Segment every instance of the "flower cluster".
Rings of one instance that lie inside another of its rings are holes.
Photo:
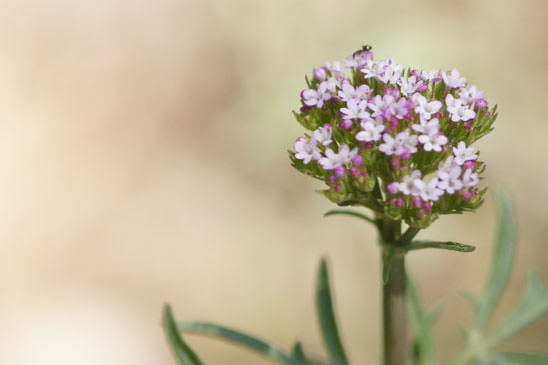
[[[478,160],[479,154],[471,145],[491,130],[496,117],[496,107],[490,109],[482,91],[473,86],[468,86],[458,70],[428,72],[404,68],[391,58],[375,61],[368,46],[344,59],[313,69],[313,79],[307,79],[307,88],[300,93],[302,106],[295,115],[298,122],[311,132],[297,139],[290,154],[294,166],[302,172],[324,181],[329,187],[322,191],[329,199],[340,205],[361,205],[394,219],[404,219],[407,224],[421,228],[428,226],[440,214],[447,214],[476,209],[481,204],[484,191],[477,188],[484,165]]]

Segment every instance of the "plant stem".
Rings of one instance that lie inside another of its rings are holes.
[[[383,320],[384,342],[384,365],[405,365],[408,363],[409,351],[408,339],[406,297],[405,276],[405,254],[404,250],[398,247],[394,247],[395,250],[390,269],[388,282],[383,287]],[[401,234],[401,221],[397,221],[386,218],[383,218],[380,228],[383,250],[390,249],[390,245],[394,245]]]

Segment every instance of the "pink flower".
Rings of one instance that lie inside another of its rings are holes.
[[[327,90],[328,85],[326,82],[322,82],[318,87],[318,90],[306,89],[301,92],[301,96],[306,106],[315,106],[319,108],[323,107],[325,101],[329,100],[331,97]]]
[[[304,164],[308,164],[313,160],[318,160],[321,156],[320,152],[317,149],[317,143],[316,139],[312,136],[309,140],[303,137],[299,137],[296,141],[294,145],[295,152],[295,158],[303,161]]]
[[[466,79],[465,78],[460,76],[460,72],[456,69],[452,69],[452,70],[446,72],[442,71],[441,76],[445,83],[449,88],[458,88],[463,87],[466,81]]]

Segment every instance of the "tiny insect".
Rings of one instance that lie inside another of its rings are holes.
[[[372,46],[368,45],[363,45],[361,49],[358,50],[353,53],[353,56],[355,56],[363,52],[366,52],[371,50],[372,48]]]

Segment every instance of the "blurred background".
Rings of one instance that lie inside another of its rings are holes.
[[[428,69],[458,67],[471,83],[483,88],[490,103],[499,103],[500,116],[494,132],[477,145],[488,166],[485,185],[506,188],[515,199],[519,226],[519,247],[509,291],[495,317],[500,318],[522,295],[528,270],[536,269],[548,280],[547,150],[548,126],[545,114],[548,55],[548,4],[545,0],[505,1],[357,1],[177,0],[90,1],[2,0],[0,15],[0,220],[0,364],[174,364],[160,328],[161,305],[169,300],[178,318],[213,321],[245,330],[288,348],[299,338],[309,353],[324,354],[313,307],[315,273],[321,255],[329,256],[341,329],[353,364],[375,364],[380,356],[380,322],[379,253],[373,228],[346,217],[321,218],[332,206],[313,190],[320,186],[290,167],[286,151],[303,131],[290,115],[299,105],[299,92],[305,85],[303,76],[324,62],[343,58],[364,44],[372,44],[376,59],[392,57],[405,66]],[[494,205],[490,198],[478,213],[440,218],[423,237],[478,245],[474,254],[431,251],[413,253],[407,260],[427,307],[443,301],[446,309],[435,327],[442,364],[456,351],[461,341],[460,328],[471,320],[471,307],[458,293],[459,287],[477,293],[482,289],[489,262],[494,226]],[[207,364],[269,364],[264,358],[218,341],[186,335]],[[510,349],[544,351],[548,342],[548,318],[511,340]]]

